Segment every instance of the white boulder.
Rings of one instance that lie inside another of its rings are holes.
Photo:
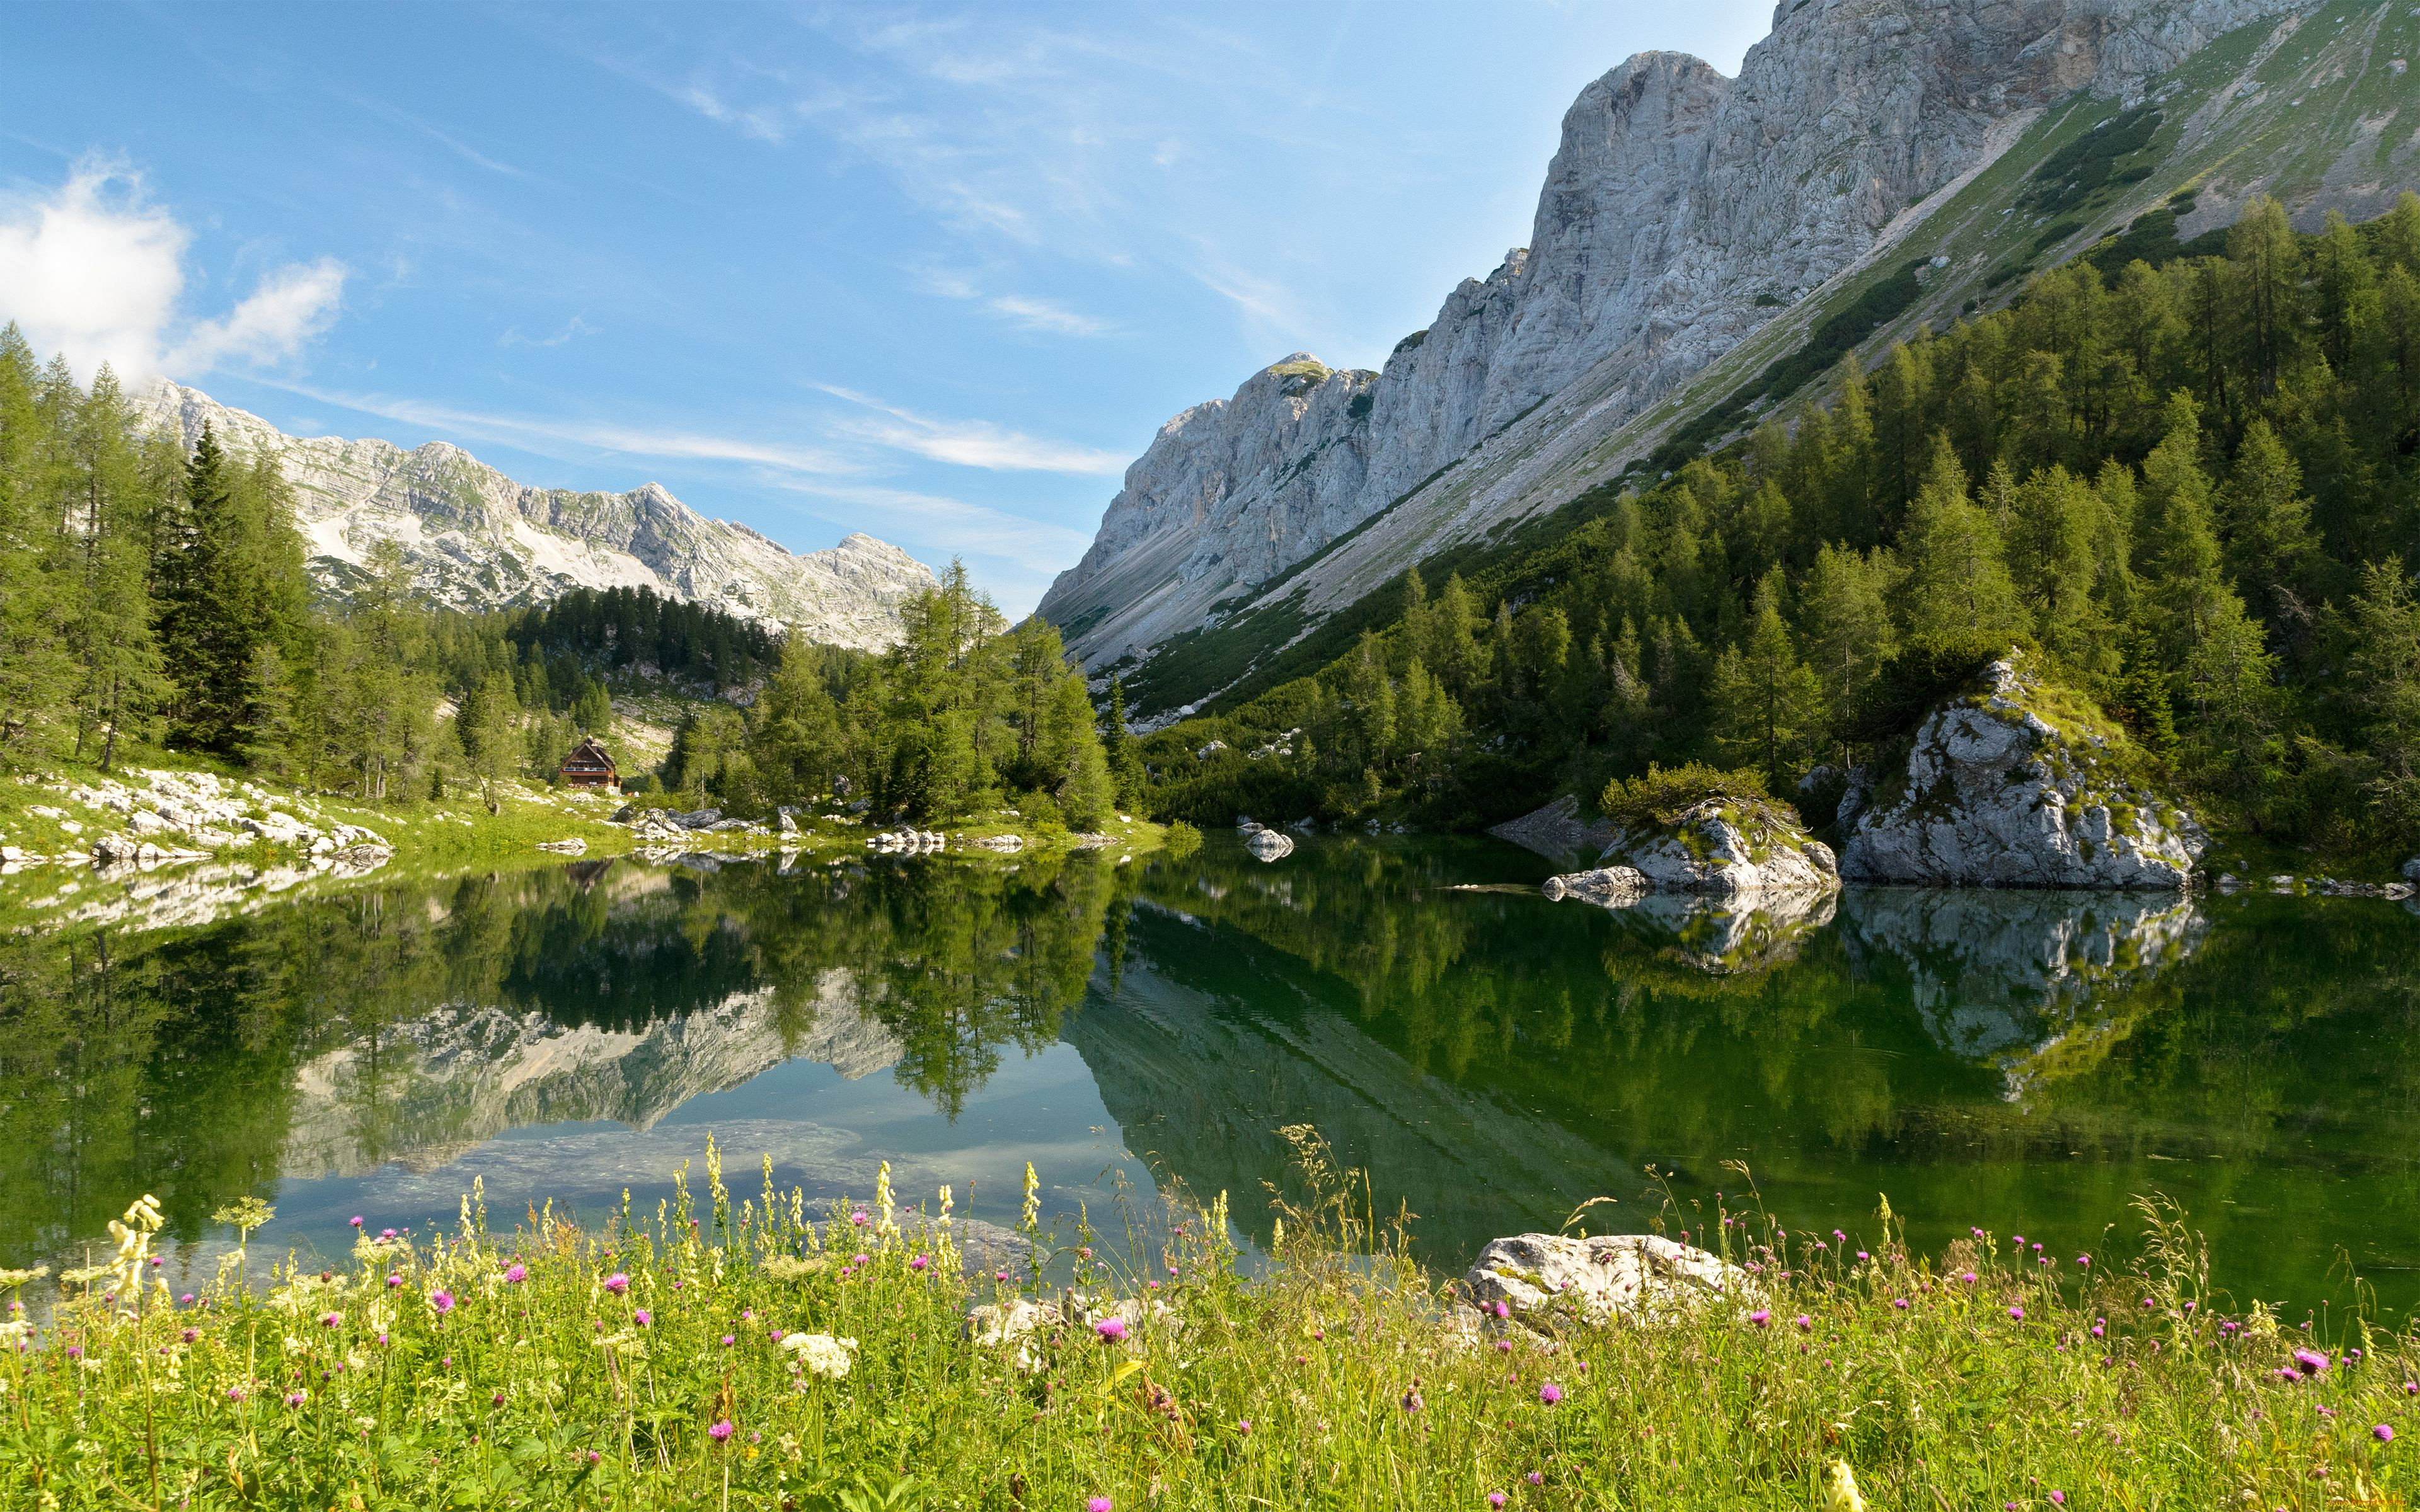
[[[1749,1281],[1741,1268],[1705,1251],[1653,1235],[1612,1235],[1577,1238],[1530,1233],[1492,1241],[1467,1271],[1463,1282],[1472,1301],[1490,1312],[1500,1304],[1512,1315],[1532,1315],[1563,1306],[1594,1324],[1624,1319],[1646,1321],[1674,1316],[1714,1297],[1745,1291]]]
[[[1882,794],[1854,793],[1840,871],[1854,881],[1946,886],[2182,888],[2210,841],[2189,813],[2124,768],[2131,743],[2085,702],[2054,696],[2016,652],[1986,668],[1973,689],[1929,713],[1914,737],[1903,778]]]

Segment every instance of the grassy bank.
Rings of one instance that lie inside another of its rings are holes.
[[[157,754],[105,775],[92,764],[63,762],[21,763],[0,770],[0,857],[12,867],[85,865],[104,839],[127,838],[266,869],[310,858],[312,839],[328,833],[349,847],[365,830],[393,852],[384,864],[414,872],[556,862],[566,841],[580,841],[579,855],[594,857],[622,854],[647,843],[627,825],[610,822],[627,800],[601,793],[512,781],[485,790],[469,783],[445,783],[438,794],[372,805],[251,779],[233,770]],[[697,829],[682,837],[681,848],[742,854],[792,848],[827,856],[861,854],[879,825],[829,803],[799,815],[796,834]],[[955,841],[1014,834],[1027,850],[1063,850],[1088,841],[1063,830],[1024,825],[1011,810],[1001,810],[946,828]],[[185,812],[197,777],[225,811],[191,827],[162,828],[135,816],[140,811]],[[1160,826],[1121,816],[1105,837],[1120,855],[1157,849]],[[241,828],[241,819],[269,820],[276,834],[267,838]],[[666,795],[653,794],[637,801],[663,807]]]
[[[0,1441],[0,1504],[14,1507],[2183,1507],[2403,1504],[2420,1346],[2356,1320],[2280,1320],[2211,1292],[2195,1248],[2179,1224],[2155,1220],[2139,1261],[2050,1254],[1981,1230],[1938,1257],[1904,1254],[1885,1210],[1869,1236],[1786,1233],[1755,1208],[1688,1216],[1689,1235],[1754,1268],[1749,1288],[1656,1325],[1591,1326],[1556,1315],[1457,1331],[1458,1303],[1362,1221],[1347,1186],[1305,1187],[1261,1267],[1238,1268],[1221,1198],[1205,1210],[1179,1205],[1118,1237],[1143,1273],[1112,1273],[1097,1235],[1033,1229],[1035,1263],[962,1273],[945,1192],[909,1214],[876,1196],[815,1222],[797,1192],[730,1193],[711,1165],[695,1198],[583,1229],[535,1211],[505,1234],[467,1197],[454,1232],[380,1237],[374,1214],[348,1268],[294,1272],[247,1289],[234,1255],[209,1296],[175,1299],[123,1275],[82,1273],[74,1299],[0,1364],[8,1426]],[[1067,1286],[1094,1299],[1090,1311],[1006,1347],[968,1336],[969,1309]],[[128,1267],[147,1276],[140,1207],[129,1216]],[[1862,1502],[1831,1488],[1845,1463]]]

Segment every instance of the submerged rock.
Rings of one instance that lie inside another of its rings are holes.
[[[1929,713],[1914,736],[1902,781],[1844,800],[1848,832],[1839,868],[1853,881],[1956,886],[2181,888],[2209,840],[2188,813],[2129,770],[2135,748],[2086,701],[2049,687],[2015,651],[1986,668],[1973,688]]]
[[[1746,1289],[1749,1281],[1741,1268],[1702,1250],[1652,1235],[1614,1235],[1576,1238],[1531,1233],[1492,1241],[1466,1272],[1464,1284],[1472,1301],[1487,1310],[1501,1303],[1512,1315],[1533,1315],[1559,1306],[1574,1309],[1587,1321],[1602,1323],[1622,1319],[1648,1320],[1674,1316],[1714,1297]]]
[[[1637,871],[1655,889],[1726,894],[1785,890],[1831,891],[1838,886],[1838,872],[1831,848],[1812,839],[1783,805],[1709,797],[1681,811],[1669,824],[1643,831],[1623,830],[1606,847],[1602,860]]]
[[[1273,862],[1292,854],[1295,847],[1293,838],[1280,831],[1263,828],[1249,835],[1246,842],[1247,849],[1258,859],[1264,862]]]

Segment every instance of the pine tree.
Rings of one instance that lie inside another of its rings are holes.
[[[2228,481],[2220,500],[2219,517],[2226,531],[2226,561],[2254,613],[2270,621],[2289,610],[2307,621],[2314,597],[2311,582],[2319,555],[2319,542],[2311,524],[2311,502],[2302,492],[2302,469],[2265,420],[2255,418],[2246,428]]]
[[[1799,660],[1778,608],[1778,581],[1770,577],[1757,592],[1749,629],[1744,643],[1726,649],[1716,662],[1709,692],[1716,747],[1730,759],[1754,764],[1777,793],[1805,767],[1805,756],[1822,725],[1822,688],[1813,671]]]
[[[2350,682],[2363,723],[2362,733],[2371,772],[2364,790],[2370,804],[2388,823],[2408,828],[2420,822],[2420,599],[2415,597],[2398,557],[2366,565],[2350,603]]]
[[[1896,650],[1896,634],[1887,600],[1900,575],[1885,549],[1877,548],[1862,555],[1845,547],[1828,546],[1820,551],[1800,591],[1802,640],[1823,688],[1834,739],[1846,746],[1846,731],[1861,708],[1873,681]]]
[[[77,669],[75,752],[81,757],[98,733],[100,770],[111,771],[122,735],[144,733],[152,708],[166,689],[153,636],[146,586],[148,563],[145,524],[148,510],[133,425],[115,375],[104,363],[77,416],[70,449],[75,569],[66,620]]]
[[[1932,462],[1909,515],[1904,554],[1909,570],[1905,622],[1911,633],[1952,631],[1979,636],[2016,637],[2029,632],[2028,620],[2009,576],[1999,532],[1991,517],[1968,499],[1963,471],[1945,435],[1936,439]]]

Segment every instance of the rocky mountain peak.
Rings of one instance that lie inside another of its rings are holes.
[[[325,594],[341,599],[358,580],[370,546],[384,538],[400,543],[419,594],[434,603],[471,610],[549,600],[574,587],[645,587],[669,597],[704,603],[827,643],[878,650],[896,640],[905,599],[937,582],[931,571],[901,549],[856,532],[832,548],[799,555],[744,524],[704,517],[655,481],[621,494],[537,487],[516,482],[451,442],[433,440],[408,452],[385,440],[288,437],[259,417],[224,406],[195,389],[163,382],[135,396],[143,411],[192,446],[207,424],[233,456],[273,455],[293,486],[314,579]]]
[[[1334,373],[1299,352],[1249,378],[1232,399],[1191,407],[1165,424],[1109,505],[1093,547],[1041,603],[1089,667],[1137,669],[1174,638],[1264,606],[1262,587],[1285,574],[1289,634],[1375,588],[1422,555],[1560,502],[1589,485],[1606,440],[1807,297],[1877,257],[1942,197],[1995,162],[2043,108],[2084,88],[2122,100],[2230,29],[2291,9],[2288,0],[1785,0],[1733,79],[1687,54],[1651,51],[1629,57],[1583,88],[1568,111],[1540,193],[1529,246],[1450,293],[1432,322],[1396,346],[1380,375]],[[1142,713],[1214,688],[1174,688],[1156,706],[1145,676]],[[1351,532],[1354,539],[1304,574],[1289,571]]]

